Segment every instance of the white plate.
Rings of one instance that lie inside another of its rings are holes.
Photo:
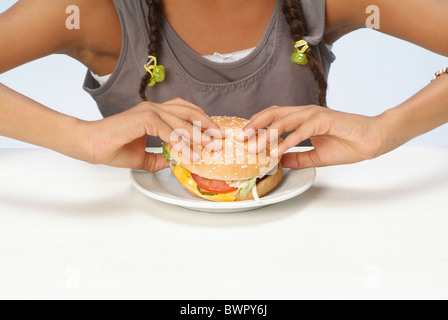
[[[152,173],[144,171],[131,171],[131,176],[132,184],[141,192],[151,198],[159,201],[183,207],[192,210],[206,212],[226,213],[235,212],[240,212],[253,210],[270,205],[288,200],[301,194],[310,188],[314,182],[316,177],[316,169],[310,167],[309,169],[297,170],[283,169],[283,178],[280,184],[272,191],[258,201],[252,200],[247,201],[225,202],[214,202],[193,197],[181,187],[169,168],[156,173]]]

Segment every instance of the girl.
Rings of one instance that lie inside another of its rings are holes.
[[[403,104],[376,117],[368,117],[343,113],[326,108],[326,81],[333,56],[328,46],[345,34],[362,26],[366,18],[365,12],[371,1],[363,0],[148,0],[41,0],[22,0],[0,16],[0,73],[32,60],[55,53],[66,54],[80,61],[89,69],[84,85],[85,90],[92,95],[105,118],[94,122],[85,122],[56,112],[0,84],[0,135],[47,147],[77,159],[114,166],[156,171],[167,167],[162,156],[146,153],[145,146],[159,143],[156,137],[168,142],[174,129],[183,129],[191,137],[196,129],[193,121],[202,121],[202,130],[219,129],[206,115],[232,115],[252,118],[246,130],[269,127],[283,132],[292,132],[276,152],[282,154],[290,147],[310,138],[315,148],[310,152],[284,155],[284,167],[299,168],[358,162],[379,156],[448,121],[448,77],[444,69],[434,82]],[[443,31],[448,30],[448,2],[437,0],[376,0],[375,4],[381,9],[381,31],[409,41],[444,55],[448,55],[448,41]],[[81,29],[66,28],[66,9],[75,3],[81,14]],[[264,138],[251,148],[254,153],[263,149]]]

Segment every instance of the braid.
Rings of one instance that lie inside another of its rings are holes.
[[[292,36],[295,41],[303,39],[306,34],[305,20],[301,3],[301,0],[283,0],[283,12],[290,27]],[[308,60],[308,64],[314,76],[314,78],[319,88],[319,104],[322,106],[326,106],[327,83],[321,66],[317,59],[313,49],[310,47],[306,53]]]
[[[149,7],[148,22],[150,30],[150,41],[148,47],[148,56],[157,56],[157,52],[159,48],[160,33],[161,17],[161,0],[146,0],[148,7]],[[148,86],[150,79],[150,73],[146,72],[141,81],[139,91],[140,96],[143,101],[147,101],[146,90]]]

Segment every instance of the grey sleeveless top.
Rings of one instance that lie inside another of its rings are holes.
[[[273,105],[288,106],[298,106],[318,103],[318,87],[308,66],[303,66],[292,63],[290,59],[293,52],[295,41],[291,38],[290,29],[281,10],[282,0],[278,0],[269,23],[259,44],[248,56],[239,61],[225,64],[209,61],[190,48],[178,35],[164,18],[162,25],[158,62],[166,67],[166,80],[147,89],[148,101],[159,103],[179,97],[191,102],[203,108],[209,116],[222,115],[250,118],[254,114]],[[144,0],[114,0],[122,28],[122,46],[118,63],[109,80],[101,87],[88,71],[83,87],[95,100],[103,116],[107,117],[124,111],[141,102],[138,91],[148,54],[147,49],[149,41],[149,27],[147,21],[148,8]],[[316,54],[322,65],[326,76],[335,57],[322,40],[325,26],[325,0],[302,0],[308,36],[304,39],[315,46]],[[160,146],[160,138],[148,137],[148,146]]]

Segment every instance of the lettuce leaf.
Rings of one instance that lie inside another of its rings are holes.
[[[249,182],[247,186],[245,188],[241,189],[240,193],[245,197],[246,197],[251,190],[252,190],[256,183],[257,178],[252,178],[254,179],[249,180]]]
[[[163,143],[162,146],[163,151],[163,155],[166,161],[167,161],[171,160],[171,156],[169,151],[168,151],[166,147],[166,143]]]

